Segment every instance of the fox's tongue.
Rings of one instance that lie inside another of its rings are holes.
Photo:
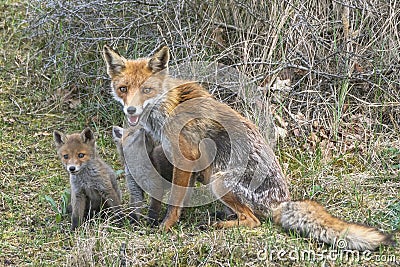
[[[139,116],[129,116],[128,118],[129,124],[134,125],[136,125],[137,124],[139,120]]]

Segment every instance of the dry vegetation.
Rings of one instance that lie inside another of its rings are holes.
[[[312,198],[326,205],[332,213],[350,220],[375,226],[387,232],[399,230],[400,223],[400,3],[392,0],[255,1],[232,0],[210,1],[187,0],[99,1],[14,1],[0,0],[0,11],[4,14],[0,21],[0,110],[2,119],[0,123],[0,195],[0,265],[22,266],[26,265],[43,266],[64,264],[77,266],[158,265],[204,266],[285,265],[308,266],[316,263],[300,260],[261,259],[258,253],[264,249],[293,251],[309,249],[320,253],[325,247],[312,240],[285,233],[267,221],[257,230],[241,229],[200,231],[195,225],[208,218],[208,213],[218,209],[217,204],[195,209],[190,208],[172,234],[162,234],[147,227],[118,229],[101,220],[90,222],[75,233],[68,232],[69,218],[62,214],[58,218],[46,199],[48,195],[61,207],[63,191],[68,187],[68,180],[58,161],[52,142],[51,131],[58,129],[70,132],[90,126],[97,132],[99,152],[117,170],[121,170],[111,138],[111,125],[122,125],[123,116],[117,103],[109,96],[109,84],[101,54],[103,44],[111,44],[127,57],[134,58],[148,55],[165,43],[171,48],[172,59],[171,68],[198,61],[217,62],[233,67],[254,85],[252,90],[229,90],[230,84],[210,84],[210,90],[257,123],[270,142],[278,141],[275,149],[284,170],[290,179],[293,198]],[[370,266],[395,265],[400,261],[399,248],[382,248],[361,264]],[[336,265],[359,265],[359,262],[323,258],[317,264]],[[378,261],[392,254],[397,260]]]

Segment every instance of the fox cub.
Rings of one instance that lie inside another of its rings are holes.
[[[123,214],[121,210],[121,193],[113,169],[97,156],[95,145],[95,139],[92,131],[88,127],[80,133],[76,133],[68,135],[58,131],[54,131],[54,139],[58,154],[64,166],[70,175],[72,216],[72,221],[71,230],[75,230],[82,222],[86,216],[103,208],[110,208],[119,220],[123,219]]]
[[[166,157],[161,146],[155,146],[151,140],[147,140],[143,127],[138,126],[125,129],[117,126],[113,126],[113,139],[116,145],[121,161],[125,168],[126,181],[130,194],[130,207],[132,211],[129,215],[131,223],[138,222],[141,215],[141,209],[144,204],[143,189],[151,196],[148,217],[148,222],[153,225],[157,225],[161,207],[161,202],[165,189],[171,188],[169,184],[171,182],[173,173],[173,167]]]
[[[134,210],[129,215],[131,222],[138,222],[144,202],[143,192],[142,187],[150,196],[150,203],[148,215],[148,223],[152,225],[157,225],[161,209],[161,204],[165,191],[171,189],[173,173],[173,166],[166,156],[161,145],[156,145],[141,125],[136,125],[125,129],[114,125],[112,132],[114,141],[122,163],[125,168],[126,181],[130,194],[130,208]],[[232,210],[225,206],[223,211],[218,211],[213,215],[219,219],[232,216],[233,214]],[[193,179],[200,182],[204,179],[201,173],[193,173]],[[191,197],[188,194],[187,198]]]

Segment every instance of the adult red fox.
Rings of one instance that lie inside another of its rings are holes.
[[[392,244],[392,237],[380,232],[374,228],[346,222],[331,215],[319,204],[309,200],[291,201],[288,188],[288,183],[272,150],[265,141],[255,125],[227,105],[218,101],[196,82],[179,80],[168,76],[169,49],[165,46],[149,58],[127,60],[108,46],[104,46],[103,54],[107,65],[107,71],[111,79],[112,94],[123,106],[129,125],[140,123],[151,136],[162,143],[174,166],[171,192],[167,214],[161,225],[162,229],[169,230],[179,219],[187,190],[194,185],[193,172],[202,173],[202,184],[208,185],[214,195],[237,214],[237,220],[218,221],[213,225],[220,228],[238,226],[256,227],[261,224],[255,214],[272,215],[274,222],[286,229],[296,230],[305,235],[314,237],[324,242],[333,244],[340,239],[346,240],[346,248],[359,250],[374,249],[383,244]]]

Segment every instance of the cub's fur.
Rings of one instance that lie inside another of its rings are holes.
[[[123,165],[124,165],[127,185],[130,192],[130,207],[133,209],[130,216],[132,222],[137,222],[141,213],[141,209],[143,205],[143,192],[142,187],[144,187],[151,196],[149,211],[149,223],[153,224],[157,224],[159,215],[161,208],[161,202],[165,189],[170,188],[170,183],[172,179],[172,175],[173,167],[166,157],[161,146],[154,146],[151,140],[147,138],[144,129],[140,126],[133,127],[125,129],[117,126],[113,126],[113,137]]]
[[[58,131],[54,131],[54,139],[58,154],[62,163],[70,175],[72,216],[72,222],[71,229],[73,230],[77,228],[88,214],[99,211],[103,208],[109,208],[114,212],[116,217],[121,220],[124,216],[120,209],[121,201],[121,194],[114,171],[100,158],[96,155],[95,139],[92,131],[88,127],[80,133],[76,133],[68,135]]]

